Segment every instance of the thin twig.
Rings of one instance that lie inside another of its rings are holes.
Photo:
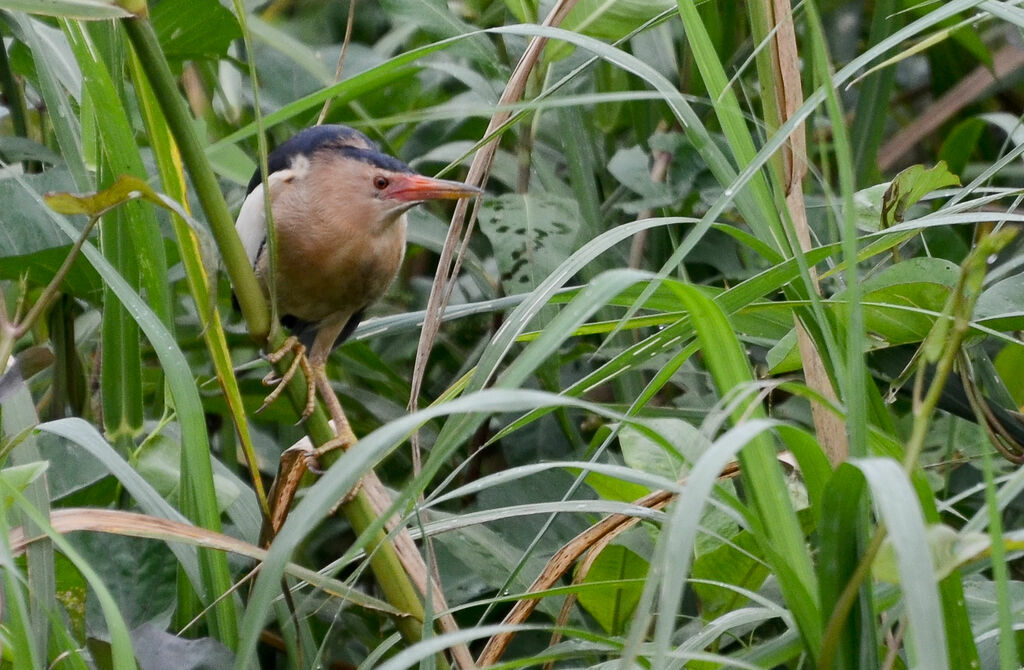
[[[100,213],[90,219],[58,270],[27,314],[13,326],[13,339],[18,340],[29,331],[35,322],[57,297],[60,285],[68,275],[74,262],[88,238],[89,234],[102,214]]]
[[[890,670],[895,667],[895,663],[898,657],[899,651],[901,648],[906,629],[906,617],[901,617],[898,622],[894,632],[890,631],[886,641],[887,653],[881,668],[883,670]]]
[[[340,82],[348,47],[350,43],[353,30],[355,9],[356,0],[350,0],[347,20],[346,29],[334,77],[334,84]],[[328,98],[324,103],[315,125],[322,125],[332,103],[332,99]]]
[[[601,545],[604,539],[617,536],[640,521],[640,517],[612,514],[578,535],[566,544],[549,559],[545,567],[527,590],[527,595],[550,589],[570,568],[581,555]],[[495,664],[503,655],[515,634],[514,632],[504,632],[490,638],[477,660],[477,665],[482,668]],[[502,622],[502,628],[512,628],[526,621],[539,603],[540,598],[521,598],[513,607]],[[633,502],[635,506],[656,510],[663,508],[677,498],[675,494],[667,491],[655,491]],[[735,462],[728,465],[719,476],[720,480],[731,479],[739,474],[739,466]]]
[[[425,374],[428,357],[439,332],[441,317],[447,305],[453,289],[453,279],[458,273],[474,226],[479,205],[474,208],[467,225],[466,218],[469,204],[467,200],[460,200],[455,207],[430,294],[415,360],[410,392],[409,409],[414,412],[418,407],[418,398]],[[511,117],[512,112],[505,107],[521,99],[529,76],[538,61],[548,39],[543,37],[533,37],[511,76],[497,104],[500,110],[491,119],[484,136],[490,136]],[[465,182],[483,188],[496,155],[500,137],[496,136],[476,153]],[[550,11],[542,25],[546,27],[558,26],[576,4],[577,0],[561,0]],[[412,439],[414,466],[419,464],[418,434],[414,433]],[[459,245],[465,223],[465,237]],[[460,253],[456,256],[455,249],[460,246]]]
[[[642,266],[646,251],[646,247],[650,229],[643,229],[633,237],[628,258],[628,264],[630,268],[638,269]],[[655,183],[661,183],[665,181],[669,167],[673,158],[672,152],[656,152],[650,172],[651,181]],[[635,218],[638,221],[652,217],[654,213],[652,209],[645,209]],[[667,126],[663,120],[657,128],[657,132],[666,132]]]

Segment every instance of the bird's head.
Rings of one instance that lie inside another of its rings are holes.
[[[383,229],[395,223],[410,208],[425,201],[466,198],[481,193],[480,189],[460,182],[430,178],[417,173],[401,161],[383,152],[363,133],[342,125],[320,125],[301,131],[272,152],[267,159],[272,178],[300,188],[301,196],[283,198],[280,216],[309,220],[313,208],[322,220],[368,224]],[[248,191],[250,196],[262,181],[258,169],[249,184]]]
[[[421,175],[399,160],[372,148],[343,147],[317,153],[311,164],[311,171],[321,187],[335,189],[351,207],[362,210],[367,214],[366,218],[385,226],[392,224],[413,206],[429,201],[462,199],[481,193],[480,189],[461,182],[433,178]]]

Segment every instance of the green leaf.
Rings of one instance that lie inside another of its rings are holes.
[[[1024,347],[1014,344],[1005,347],[999,351],[994,360],[995,367],[1004,383],[1014,402],[1018,406],[1024,405],[1024,374],[1020,374],[1024,367]]]
[[[163,194],[156,191],[145,181],[132,175],[121,174],[113,184],[106,189],[94,193],[78,194],[52,191],[45,194],[43,199],[50,208],[60,213],[70,215],[79,214],[93,216],[98,216],[119,205],[141,199],[173,212],[182,218],[204,240],[208,239],[207,231],[189,212],[182,204]]]
[[[981,573],[977,573],[964,577],[963,595],[975,635],[978,639],[978,647],[981,663],[975,667],[986,668],[999,668],[998,636],[994,634],[999,629],[999,615],[997,606],[999,586]],[[1006,593],[1012,603],[1024,602],[1024,581],[1010,581]],[[1024,615],[1018,607],[1014,610],[1014,628],[1019,627],[1024,621]]]
[[[561,28],[578,33],[611,41],[623,38],[646,22],[675,5],[674,0],[579,0],[560,24]],[[544,57],[552,61],[567,57],[574,48],[570,44],[557,43],[550,47]]]
[[[701,616],[706,621],[710,621],[740,607],[749,598],[737,589],[756,592],[771,572],[763,558],[757,537],[748,531],[742,531],[729,538],[727,542],[720,542],[719,547],[694,559],[691,584],[699,599]]]
[[[241,29],[233,13],[218,2],[194,2],[190,0],[162,0],[153,6],[150,17],[165,55],[169,61],[180,63],[185,60],[218,59],[226,56],[231,43],[242,36]]]
[[[110,471],[88,450],[69,440],[59,438],[43,429],[39,431],[37,443],[40,455],[49,461],[50,467],[47,476],[47,483],[50,495],[53,500],[59,500],[80,491],[86,491],[102,479],[109,477]]]
[[[120,613],[131,629],[150,621],[165,627],[170,624],[175,599],[177,566],[173,555],[162,542],[111,533],[74,533],[69,540],[109,586]],[[96,627],[95,617],[88,617],[89,624]]]
[[[628,482],[616,477],[597,472],[589,472],[585,478],[584,482],[604,500],[614,500],[626,502],[636,500],[651,492],[650,488],[632,482]]]
[[[475,27],[465,22],[454,13],[451,6],[444,0],[421,0],[417,2],[407,2],[396,0],[385,0],[381,4],[394,18],[397,22],[415,26],[435,38],[453,38],[475,32]],[[495,60],[492,46],[482,35],[476,34],[452,47],[453,52],[472,59],[475,63],[492,64]]]
[[[496,255],[503,285],[507,293],[514,294],[534,289],[573,252],[579,219],[578,211],[574,200],[550,194],[508,194],[493,198],[486,198],[481,208],[479,219],[481,229],[491,242]]]
[[[44,461],[39,461],[28,463],[6,467],[0,470],[0,476],[6,485],[18,491],[22,491],[46,472],[48,468],[48,463]],[[13,498],[9,497],[5,497],[0,504],[5,511],[14,503]]]
[[[0,263],[0,279],[18,280],[25,276],[30,286],[42,286],[47,284],[56,274],[71,250],[71,244],[58,247],[40,250],[26,255],[17,255],[4,258],[4,262]],[[102,283],[96,270],[84,259],[78,256],[73,262],[67,275],[60,285],[62,292],[96,303],[101,299]]]
[[[117,0],[0,0],[0,9],[43,15],[85,20],[99,20],[117,18],[126,18],[132,16],[131,12],[123,8]]]
[[[921,257],[898,263],[887,268],[877,276],[863,283],[861,290],[862,309],[867,333],[875,339],[870,348],[876,348],[920,342],[927,336],[953,290],[959,276],[959,267],[941,258]],[[796,342],[795,331],[791,330],[787,335],[776,342],[767,354],[767,362],[772,373],[779,374],[800,369],[802,364]],[[841,307],[845,292],[835,295],[835,302],[828,304],[836,319],[843,321],[846,313]]]
[[[868,530],[862,522],[866,514],[863,503],[866,486],[864,476],[854,467],[844,462],[827,480],[823,496],[821,520],[817,534],[819,589],[823,622],[830,620],[843,593],[855,573]],[[835,668],[874,667],[878,665],[875,644],[860,646],[861,639],[873,635],[873,629],[865,620],[874,608],[869,588],[865,586],[858,590],[857,601],[852,604],[844,624],[839,631],[832,631],[836,659]]]
[[[959,177],[951,172],[946,164],[940,161],[937,165],[931,168],[915,165],[899,173],[890,184],[883,197],[882,204],[882,217],[880,223],[881,229],[887,229],[903,221],[907,209],[918,202],[927,194],[941,188],[960,185]]]
[[[184,517],[175,509],[169,505],[103,437],[94,426],[80,418],[68,418],[40,424],[39,430],[65,439],[71,448],[86,452],[104,467],[119,483],[145,513],[154,516],[184,522]],[[194,549],[178,543],[172,543],[169,548],[175,555],[196,589],[202,588]]]
[[[603,628],[609,635],[620,635],[632,619],[632,615],[640,598],[643,587],[643,580],[648,574],[648,562],[625,546],[611,545],[604,549],[591,566],[582,583],[587,584],[609,582],[608,586],[582,590],[578,596],[579,603]]]
[[[928,536],[921,507],[911,484],[900,465],[892,459],[867,458],[851,460],[851,464],[861,470],[871,490],[873,501],[893,543],[902,591],[903,600],[909,620],[908,653],[912,667],[943,670],[949,667],[946,639],[934,564],[928,548]]]
[[[864,283],[862,290],[864,318],[867,332],[892,345],[922,341],[929,332],[936,318],[934,314],[940,313],[957,280],[960,271],[956,265],[942,259],[924,257],[912,259],[892,266],[872,280]]]
[[[950,172],[957,175],[962,175],[986,128],[986,123],[980,118],[970,118],[956,124],[943,139],[939,152],[939,158],[948,164]]]
[[[624,36],[655,16],[675,6],[674,0],[579,0],[560,25],[562,28],[587,35],[612,40]]]
[[[166,499],[173,504],[179,505],[180,488],[182,479],[181,470],[182,460],[180,444],[162,435],[148,440],[139,451],[137,455],[137,471],[150,485]],[[219,510],[223,512],[237,499],[241,492],[235,484],[226,478],[214,473],[214,486]]]
[[[667,199],[670,195],[666,184],[662,182],[654,182],[650,177],[651,159],[649,154],[640,145],[627,148],[619,149],[608,162],[607,169],[622,185],[639,195],[649,198],[659,197]]]
[[[56,139],[64,160],[73,178],[74,188],[87,189],[93,184],[93,177],[87,170],[84,160],[82,142],[82,130],[75,102],[81,102],[83,76],[63,32],[25,15],[14,13],[6,18],[12,29],[31,51],[34,74],[33,83],[38,89],[46,106]]]
[[[159,667],[173,657],[176,667],[193,669],[210,668],[229,668],[234,657],[231,651],[217,640],[207,637],[193,639],[167,632],[164,626],[149,621],[131,631],[133,648],[142,667]]]
[[[935,568],[936,581],[943,579],[959,567],[976,559],[987,552],[991,545],[991,539],[986,534],[973,532],[958,533],[955,529],[943,524],[932,524],[926,529],[927,545],[931,553]],[[882,545],[872,566],[872,572],[877,579],[895,584],[900,584],[899,566],[896,551],[891,538],[887,537]]]
[[[1024,275],[1018,274],[1001,280],[986,288],[978,298],[974,311],[974,320],[996,330],[1005,331],[1016,330],[1024,328]]]
[[[179,420],[183,443],[189,452],[191,464],[197,473],[190,482],[204,526],[213,530],[220,530],[220,520],[212,484],[213,479],[206,420],[190,366],[177,343],[147,304],[117,272],[96,248],[87,243],[82,249],[83,255],[97,270],[118,300],[125,305],[149,340],[165,374],[170,392]],[[203,553],[205,568],[210,569],[205,576],[212,581],[215,577],[217,594],[228,589],[229,581],[223,555]],[[67,221],[55,213],[51,213],[54,222],[72,239],[76,236],[75,231]],[[221,606],[233,607],[233,600],[221,601]]]
[[[889,187],[889,183],[881,183],[863,189],[854,193],[853,200],[855,211],[855,217],[857,228],[862,231],[875,232],[879,230],[883,207],[882,206],[883,199]]]
[[[23,175],[23,186],[12,179],[0,179],[0,202],[5,203],[0,213],[0,258],[26,255],[43,250],[68,246],[68,237],[54,224],[45,208],[39,205],[38,194],[54,190],[69,189],[75,187],[70,175],[65,169],[55,168],[36,175]],[[14,272],[14,263],[0,263],[5,275]]]
[[[682,200],[680,190],[688,190],[692,185],[692,180],[688,183],[683,184],[681,189],[663,181],[654,181],[651,177],[651,157],[642,147],[636,146],[629,148],[621,149],[616,152],[608,163],[607,169],[621,184],[637,195],[640,199],[616,205],[623,211],[634,214],[646,210],[669,206]]]
[[[775,552],[771,564],[803,635],[818,640],[822,634],[817,603],[811,594],[816,593],[817,585],[802,529],[799,524],[786,483],[776,458],[774,443],[764,434],[757,434],[740,453],[739,458],[751,504],[765,534],[764,543]],[[720,393],[724,395],[748,387],[754,381],[748,358],[721,305],[690,285],[673,282],[671,286],[689,313],[710,373]],[[764,409],[755,401],[749,398],[732,404],[732,417],[738,429],[751,422],[764,416]],[[669,634],[668,623],[659,618],[656,639],[665,644]],[[708,460],[709,450],[699,461],[698,466]],[[673,599],[682,597],[680,591],[672,593]]]
[[[695,463],[711,443],[696,427],[680,419],[671,418],[645,419],[642,424],[659,435],[668,445],[651,437],[649,433],[631,425],[624,425],[619,432],[619,439],[625,463],[635,469],[677,480],[685,476],[689,469],[689,464]]]
[[[451,576],[456,579],[472,575],[474,581],[493,589],[507,588],[510,592],[526,592],[530,585],[530,578],[543,570],[543,563],[538,556],[531,557],[509,584],[509,577],[515,570],[522,556],[522,551],[503,534],[482,524],[463,528],[436,536],[439,548],[449,555],[443,570],[450,569],[459,574]],[[557,616],[557,606],[551,599],[540,602],[539,609],[550,616]],[[445,578],[444,583],[450,585],[450,581]]]
[[[130,175],[120,175],[111,187],[95,193],[77,195],[65,192],[49,192],[44,195],[44,200],[49,207],[57,212],[68,215],[81,214],[91,216],[98,216],[123,203],[142,198],[161,204],[158,194],[143,180]]]
[[[7,162],[34,160],[53,165],[61,164],[63,160],[58,153],[46,146],[28,138],[16,136],[0,136],[0,153]]]

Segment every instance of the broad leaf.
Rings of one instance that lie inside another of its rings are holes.
[[[583,581],[584,585],[612,581],[608,586],[592,588],[581,591],[578,597],[580,605],[592,615],[607,633],[614,635],[621,634],[632,619],[632,615],[641,596],[644,580],[648,571],[648,562],[624,546],[612,545],[604,549],[594,562]]]
[[[570,199],[549,194],[507,195],[485,199],[479,217],[481,229],[490,241],[495,253],[505,293],[513,294],[532,290],[559,265],[574,249],[579,218],[575,202]]]

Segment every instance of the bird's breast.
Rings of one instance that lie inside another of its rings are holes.
[[[404,216],[384,229],[374,229],[362,222],[341,226],[312,222],[297,222],[281,221],[277,223],[278,245],[277,288],[279,311],[315,323],[337,314],[357,312],[379,299],[387,290],[400,268],[405,251],[406,223]]]

